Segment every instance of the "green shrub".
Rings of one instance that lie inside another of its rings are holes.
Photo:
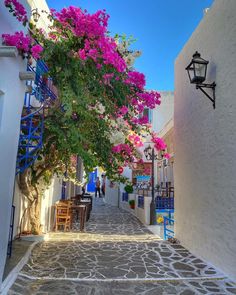
[[[133,193],[133,188],[132,184],[127,184],[124,188],[124,190],[128,193]]]

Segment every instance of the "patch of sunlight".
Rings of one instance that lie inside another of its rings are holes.
[[[83,241],[104,242],[122,242],[126,241],[130,242],[141,243],[153,241],[161,241],[163,240],[159,237],[151,234],[135,235],[119,235],[111,234],[113,235],[107,234],[86,233],[70,232],[54,232],[47,235],[46,235],[44,240],[47,241],[61,241],[65,242],[70,241]]]

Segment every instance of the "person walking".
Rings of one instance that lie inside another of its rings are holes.
[[[99,195],[99,199],[101,197],[100,188],[101,185],[99,177],[96,178],[95,187],[95,197],[97,197],[97,192]]]
[[[105,196],[105,185],[106,177],[103,173],[102,178],[102,184],[101,189],[103,197]]]
[[[84,185],[82,187],[82,195],[84,195],[86,191],[86,183],[84,183]]]

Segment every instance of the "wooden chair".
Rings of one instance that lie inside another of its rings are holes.
[[[69,202],[59,201],[55,203],[56,213],[56,223],[55,228],[56,232],[59,228],[63,227],[64,231],[69,230],[70,230],[71,226],[71,209],[70,211],[71,203]]]

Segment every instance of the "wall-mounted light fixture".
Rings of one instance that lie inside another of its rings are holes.
[[[34,22],[38,22],[38,21],[40,17],[40,15],[37,8],[36,8],[31,11],[31,12]]]
[[[209,61],[204,60],[198,52],[196,51],[193,55],[192,61],[190,63],[186,68],[190,81],[190,83],[195,84],[196,84],[196,89],[199,89],[212,101],[213,105],[214,110],[215,108],[215,89],[216,83],[214,82],[210,84],[202,83],[204,82],[206,78],[207,68]],[[213,92],[213,97],[212,97],[202,88],[211,88]]]

